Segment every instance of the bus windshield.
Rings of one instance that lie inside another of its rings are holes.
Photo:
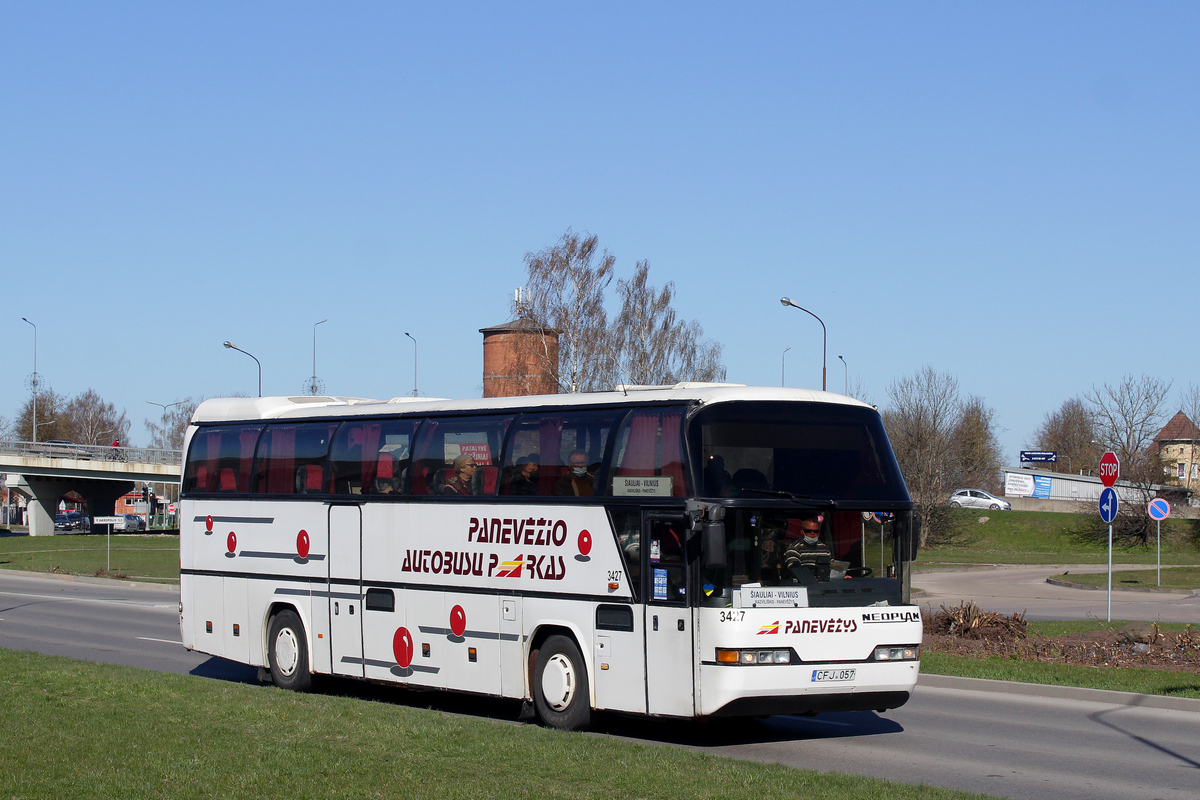
[[[911,501],[878,415],[873,409],[851,405],[735,402],[714,405],[695,414],[690,426],[691,450],[701,460],[700,498],[720,498],[724,509],[725,555],[706,562],[720,566],[704,568],[704,605],[744,604],[746,591],[770,593],[775,586],[802,597],[804,606],[858,606],[905,603],[902,580],[905,547],[896,547],[896,527],[906,531],[911,522]]]
[[[719,403],[697,413],[689,426],[693,453],[699,456],[702,469],[700,497],[777,497],[837,504],[840,508],[910,507],[910,499],[878,414],[872,409],[858,406],[785,402]]]

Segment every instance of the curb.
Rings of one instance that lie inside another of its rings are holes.
[[[1042,684],[1036,684],[921,673],[918,678],[918,687],[955,689],[1073,700],[1123,706],[1185,711],[1200,714],[1200,699],[1182,698],[1098,689]]]
[[[1182,596],[1192,596],[1196,595],[1196,590],[1175,589],[1156,587],[1114,587],[1112,591],[1153,593],[1166,594],[1178,594]],[[1070,588],[1092,590],[1106,590],[1106,587],[1096,586],[1061,580],[1054,578],[1047,578],[1045,583]]]
[[[118,585],[136,588],[164,590],[178,593],[180,587],[178,583],[155,583],[77,575],[72,574],[37,572],[14,570],[0,570],[0,575],[13,575],[34,578],[40,578],[95,585]]]

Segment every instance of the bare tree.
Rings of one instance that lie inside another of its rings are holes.
[[[1164,406],[1171,384],[1149,376],[1125,375],[1117,385],[1106,384],[1089,392],[1086,397],[1094,417],[1099,443],[1116,454],[1121,463],[1121,477],[1137,483],[1161,483],[1163,476],[1162,465],[1152,445],[1164,422]]]
[[[957,380],[947,373],[938,373],[929,365],[914,375],[896,379],[889,388],[890,405],[883,415],[883,420],[909,490],[922,520],[921,545],[937,543],[951,530],[950,517],[946,510],[946,497],[953,488],[951,479],[958,472],[953,463],[954,448],[953,435],[960,419]]]
[[[1050,465],[1053,471],[1075,473],[1086,469],[1089,473],[1097,467],[1102,451],[1097,443],[1098,433],[1093,415],[1081,398],[1070,398],[1063,402],[1057,411],[1048,413],[1034,435],[1034,448],[1040,450],[1058,452],[1058,461]]]
[[[150,435],[150,447],[163,449],[182,450],[187,427],[203,397],[193,400],[190,396],[181,401],[177,401],[170,409],[165,409],[158,423],[147,419],[145,426]]]
[[[72,398],[68,403],[64,411],[71,440],[82,444],[95,445],[108,444],[115,439],[127,443],[130,424],[124,411],[118,414],[114,404],[105,401],[91,388]]]
[[[622,299],[622,307],[612,334],[619,349],[622,368],[630,383],[647,385],[670,384],[685,380],[710,381],[724,381],[725,369],[720,363],[721,349],[719,344],[704,342],[702,327],[695,321],[679,321],[673,308],[674,284],[669,281],[660,292],[648,284],[649,262],[641,261],[636,264],[635,275],[629,280],[619,280],[617,290]]]
[[[1147,505],[1154,496],[1153,484],[1164,482],[1163,465],[1153,439],[1163,426],[1163,410],[1170,383],[1145,375],[1138,377],[1128,374],[1116,385],[1108,384],[1095,388],[1086,396],[1095,420],[1099,443],[1116,454],[1120,462],[1120,479],[1132,485],[1140,500],[1122,508],[1114,530],[1114,535],[1128,542],[1147,543],[1154,527],[1147,512]]]
[[[1000,477],[1001,462],[1000,447],[995,433],[994,410],[986,405],[982,398],[972,395],[960,404],[957,421],[951,435],[951,465],[950,482],[959,486],[976,486],[995,493],[1000,491]]]
[[[612,280],[615,258],[606,251],[598,252],[598,237],[568,230],[555,245],[538,252],[526,254],[527,292],[514,309],[519,319],[554,328],[559,332],[557,363],[551,363],[547,353],[541,353],[546,370],[552,374],[564,392],[592,391],[609,382],[615,355],[608,345],[606,312],[604,306],[604,291]]]
[[[14,434],[17,439],[23,441],[33,441],[35,437],[34,432],[34,403],[36,403],[36,412],[37,426],[36,437],[37,441],[46,441],[56,439],[69,439],[70,435],[65,414],[66,398],[55,393],[52,387],[47,386],[24,402],[14,424]]]
[[[611,327],[605,307],[605,291],[612,280],[615,258],[606,251],[599,252],[597,236],[576,234],[568,230],[554,247],[526,255],[528,292],[513,307],[519,321],[557,331],[558,359],[544,336],[522,337],[523,346],[531,350],[518,352],[513,364],[539,364],[555,378],[561,391],[574,392],[608,389],[621,382],[655,384],[692,380],[709,381],[724,379],[720,345],[705,341],[699,323],[679,321],[672,305],[675,289],[671,282],[659,291],[648,283],[649,262],[638,262],[633,278],[617,282],[623,308]],[[515,381],[536,382],[536,376],[510,375]]]

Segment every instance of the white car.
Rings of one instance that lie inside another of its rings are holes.
[[[1012,506],[1010,502],[983,490],[971,489],[959,489],[952,494],[948,502],[949,506],[955,508],[974,508],[996,510],[1011,510]]]

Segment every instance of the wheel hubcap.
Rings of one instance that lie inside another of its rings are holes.
[[[542,693],[548,706],[555,711],[561,712],[569,706],[575,693],[577,682],[574,668],[570,660],[562,654],[555,654],[548,661],[542,675]]]
[[[275,665],[281,674],[290,677],[295,671],[298,662],[299,650],[295,633],[289,628],[285,628],[277,634],[275,646]]]

